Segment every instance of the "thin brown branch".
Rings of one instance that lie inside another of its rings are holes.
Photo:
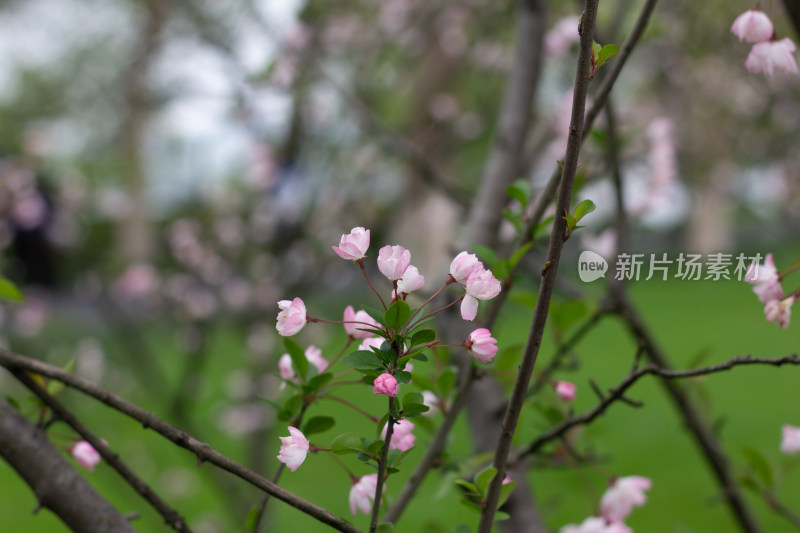
[[[321,522],[339,531],[354,533],[361,533],[360,530],[328,511],[311,503],[280,487],[263,477],[215,450],[208,444],[200,442],[184,431],[162,420],[152,413],[76,375],[59,368],[4,350],[0,350],[0,365],[12,371],[30,371],[59,381],[86,394],[140,422],[145,429],[152,429],[175,444],[192,452],[200,462],[208,462],[240,478]]]

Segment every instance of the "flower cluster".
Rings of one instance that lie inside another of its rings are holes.
[[[798,74],[798,68],[794,56],[796,46],[790,38],[777,39],[772,22],[766,14],[758,8],[749,10],[737,17],[730,30],[742,41],[754,43],[750,53],[745,63],[745,67],[752,72],[759,73],[770,76],[776,71],[794,74]]]
[[[600,510],[598,516],[589,517],[581,525],[568,525],[561,528],[558,533],[629,533],[633,532],[624,523],[634,508],[643,505],[647,500],[645,492],[650,489],[652,484],[650,479],[639,476],[628,476],[614,479],[609,487],[603,495],[600,502]]]
[[[791,312],[791,307],[797,300],[796,294],[791,294],[786,298],[781,283],[781,276],[775,266],[771,252],[766,257],[764,265],[754,264],[748,270],[744,279],[753,285],[753,290],[761,302],[765,305],[764,310],[766,322],[774,322],[784,329],[788,328]]]

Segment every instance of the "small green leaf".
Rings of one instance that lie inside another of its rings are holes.
[[[411,380],[411,373],[406,371],[399,371],[394,374],[394,375],[398,383],[406,384],[410,382]]]
[[[430,410],[428,406],[422,403],[412,403],[414,402],[404,404],[403,409],[403,415],[405,418],[409,418],[417,416]]]
[[[443,396],[447,396],[453,389],[456,381],[456,373],[451,368],[446,368],[439,377],[437,381],[437,389],[441,392]]]
[[[480,505],[473,501],[466,498],[463,498],[459,500],[461,504],[479,513],[483,512],[482,511],[482,509]]]
[[[772,470],[769,463],[759,451],[750,447],[743,447],[742,452],[753,472],[765,486],[767,488],[772,488],[773,482]]]
[[[509,497],[513,490],[516,486],[517,482],[512,481],[507,483],[506,483],[501,486],[500,493],[497,506],[498,508],[504,504]]]
[[[602,47],[598,54],[598,66],[602,65],[606,62],[612,57],[618,53],[618,46],[613,44],[609,44]]]
[[[328,416],[316,416],[311,418],[304,424],[302,432],[307,436],[310,435],[324,432],[335,426],[335,419]]]
[[[388,327],[398,331],[404,326],[405,326],[409,319],[411,314],[410,306],[403,300],[398,300],[389,307],[384,316],[385,323]]]
[[[255,504],[251,508],[246,518],[244,526],[247,531],[252,531],[256,528],[256,523],[259,513],[259,505]]]
[[[8,279],[4,277],[0,276],[0,297],[16,301],[23,301],[24,298],[21,292],[15,284]]]
[[[403,396],[403,400],[402,403],[405,410],[405,405],[411,403],[423,403],[423,397],[421,393],[415,392],[409,392]]]
[[[591,200],[587,199],[579,203],[576,207],[574,211],[573,215],[576,221],[580,221],[583,217],[592,212],[596,209],[595,205]]]
[[[592,51],[595,56],[598,56],[602,48],[600,44],[595,41],[593,41],[592,46]]]
[[[472,483],[462,479],[455,479],[454,483],[465,488],[471,493],[477,495],[479,494],[478,488]]]
[[[377,354],[371,351],[360,350],[347,355],[341,361],[346,365],[359,371],[377,370],[380,371],[385,369],[385,365],[379,358]]]
[[[374,308],[368,306],[362,305],[361,309],[365,311],[368,315],[381,325],[386,326],[384,319],[384,312]]]
[[[363,451],[364,447],[360,437],[354,433],[343,433],[334,439],[331,444],[331,449],[333,453],[340,454],[357,453]]]
[[[293,365],[299,376],[304,381],[307,374],[308,373],[309,363],[302,348],[291,338],[284,338],[284,344],[292,360]]]
[[[381,523],[377,526],[376,533],[393,533],[394,531],[394,526],[392,523],[384,522],[385,523]]]
[[[317,375],[311,378],[308,382],[309,388],[313,391],[318,391],[325,385],[333,378],[333,374],[329,372],[325,372],[325,373]]]
[[[414,373],[413,376],[413,385],[414,385],[423,390],[427,390],[434,391],[435,387],[432,381],[425,376]]]
[[[520,260],[530,249],[534,244],[530,242],[517,249],[508,260],[510,268],[514,268]]]
[[[426,344],[435,340],[436,338],[436,334],[435,330],[429,329],[425,329],[415,332],[412,336],[410,342],[411,347],[423,344]]]
[[[530,199],[531,193],[530,185],[528,181],[519,179],[506,188],[507,195],[516,200],[524,207],[526,207]]]
[[[484,469],[477,474],[475,480],[476,485],[480,494],[485,495],[489,484],[496,475],[497,469],[491,466]]]

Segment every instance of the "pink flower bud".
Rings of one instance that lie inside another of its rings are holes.
[[[297,382],[298,380],[297,376],[293,368],[291,356],[288,354],[283,354],[279,360],[278,364],[280,375],[283,380]]]
[[[781,328],[786,329],[789,325],[791,313],[791,307],[795,302],[797,298],[793,295],[792,295],[782,300],[771,300],[765,304],[764,313],[767,322],[776,322]]]
[[[613,522],[623,522],[632,511],[634,507],[643,505],[646,501],[645,491],[651,489],[651,480],[647,478],[639,476],[629,476],[616,479],[603,495],[600,504],[602,516]]]
[[[762,11],[758,9],[752,9],[743,13],[736,18],[731,28],[731,32],[738,37],[740,41],[745,41],[753,43],[757,43],[767,41],[772,37],[774,31],[773,26],[768,16]]]
[[[381,337],[376,336],[364,339],[360,345],[359,344],[358,350],[371,351],[373,347],[379,349],[385,341],[385,339]]]
[[[766,304],[769,300],[778,300],[783,298],[784,292],[780,283],[779,273],[776,268],[772,254],[770,252],[766,257],[764,265],[753,264],[747,269],[744,280],[753,284],[753,290],[756,294],[761,302]]]
[[[575,397],[576,390],[576,386],[570,382],[564,381],[556,381],[552,384],[556,392],[561,399],[566,402],[571,402]]]
[[[341,257],[345,259],[354,260],[363,259],[370,244],[370,231],[362,227],[357,227],[352,229],[350,234],[342,235],[339,246],[332,246],[333,250]]]
[[[404,419],[397,422],[394,426],[389,448],[391,450],[396,449],[402,452],[407,450],[413,447],[415,442],[415,437],[412,433],[414,427],[414,423]],[[383,429],[382,436],[385,440],[388,424]]]
[[[485,328],[480,328],[473,331],[469,336],[465,344],[466,348],[476,360],[482,363],[488,363],[494,358],[498,350],[496,345],[497,341],[491,335],[490,331]]]
[[[464,320],[473,320],[477,314],[478,308],[478,300],[486,300],[494,298],[501,291],[501,284],[493,275],[491,271],[481,268],[474,269],[467,280],[466,287],[467,294],[465,295],[461,305],[461,315]]]
[[[424,285],[425,280],[416,267],[410,264],[406,269],[402,276],[398,281],[397,286],[398,291],[403,294],[409,294],[417,290],[421,289]]]
[[[295,471],[304,461],[309,450],[309,443],[301,431],[291,426],[288,428],[290,433],[290,437],[280,437],[281,443],[280,453],[277,457],[279,461],[283,462],[291,471]]]
[[[782,428],[782,440],[780,446],[780,451],[786,454],[793,454],[800,451],[800,428],[789,425],[784,425]]]
[[[397,392],[398,383],[392,374],[384,373],[374,379],[374,387],[373,394],[384,394],[390,397],[395,397]]]
[[[304,353],[307,360],[317,368],[318,373],[322,373],[326,370],[329,365],[328,361],[322,356],[321,350],[313,345],[309,345],[306,349]]]
[[[87,441],[83,440],[76,443],[69,448],[69,450],[73,457],[78,463],[92,473],[95,466],[100,462],[101,458],[100,454]]]
[[[356,483],[352,486],[349,496],[351,514],[355,515],[357,510],[365,514],[370,514],[371,510],[371,503],[374,499],[377,483],[377,474],[368,474],[358,479]]]
[[[345,332],[351,337],[355,339],[362,339],[370,337],[374,334],[368,331],[364,331],[358,328],[364,328],[372,326],[376,329],[380,329],[380,325],[365,311],[361,310],[355,312],[352,306],[347,306],[345,309],[343,319]]]
[[[775,71],[778,71],[790,74],[798,74],[798,67],[793,54],[796,49],[795,44],[788,37],[780,40],[762,42],[754,44],[744,66],[753,73],[761,73],[767,76],[772,76]]]
[[[387,245],[380,249],[377,262],[380,272],[392,281],[400,279],[408,267],[410,263],[411,256],[410,252],[403,247],[398,245],[394,246]]]
[[[456,256],[451,263],[449,273],[456,281],[462,285],[465,285],[471,273],[477,269],[483,269],[483,265],[476,255],[463,251]]]
[[[306,325],[307,319],[306,308],[304,303],[298,296],[291,301],[285,300],[277,302],[281,310],[278,315],[276,328],[280,335],[285,336],[292,336],[299,332]]]

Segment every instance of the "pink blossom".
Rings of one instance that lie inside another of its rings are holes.
[[[650,489],[652,484],[650,479],[639,476],[629,476],[616,479],[603,495],[600,503],[601,513],[604,517],[613,522],[623,522],[631,512],[635,506],[642,506],[646,501],[645,491]]]
[[[402,294],[408,294],[422,288],[425,282],[424,276],[421,275],[416,267],[412,265],[409,265],[404,272],[402,276],[398,281],[397,286],[397,291]]]
[[[789,324],[791,313],[791,306],[795,303],[796,299],[795,295],[791,295],[783,300],[771,300],[765,304],[764,312],[767,322],[776,322],[781,328],[786,329]]]
[[[467,294],[465,295],[461,305],[461,315],[464,320],[473,320],[477,314],[478,306],[478,300],[486,300],[494,298],[501,291],[501,284],[493,275],[491,271],[482,268],[478,268],[473,271],[467,280],[466,287]]]
[[[786,73],[793,74],[798,74],[798,68],[793,54],[797,47],[790,38],[785,38],[780,40],[775,40],[756,43],[752,48],[745,63],[745,67],[752,72],[772,76],[776,70]]]
[[[572,44],[577,43],[579,39],[578,28],[580,21],[580,17],[574,16],[570,16],[560,20],[545,36],[545,44],[546,56],[556,58],[563,56],[568,51]]]
[[[364,339],[360,345],[359,344],[358,350],[373,351],[372,348],[380,349],[380,348],[385,341],[385,339],[381,337],[376,336]]]
[[[350,492],[349,499],[351,514],[355,515],[357,509],[365,514],[370,514],[371,510],[371,503],[374,499],[377,483],[377,474],[371,474],[360,477],[352,487]]]
[[[394,246],[387,245],[380,249],[377,262],[380,272],[392,281],[400,279],[410,264],[411,253],[403,247],[398,245]]]
[[[605,518],[592,516],[586,519],[579,525],[568,525],[561,528],[558,533],[632,533],[632,530],[623,524],[618,522],[608,522]]]
[[[760,301],[765,304],[771,300],[777,300],[783,298],[784,292],[780,283],[779,273],[775,266],[772,254],[770,252],[766,257],[764,265],[753,264],[749,267],[745,275],[744,280],[754,285],[753,290],[757,295]]]
[[[342,258],[352,260],[358,260],[363,259],[370,244],[370,231],[362,227],[357,227],[352,229],[350,234],[342,235],[339,246],[332,246],[333,250]]]
[[[278,364],[280,375],[283,380],[292,381],[297,381],[297,377],[295,372],[293,368],[291,356],[288,354],[283,354],[279,360]]]
[[[306,357],[308,361],[316,367],[319,373],[323,373],[327,369],[329,365],[328,361],[322,356],[321,350],[313,345],[309,345],[304,352]]]
[[[412,433],[414,427],[414,423],[404,419],[399,421],[395,424],[390,442],[389,450],[394,450],[405,451],[413,447],[415,442],[415,437]],[[385,438],[387,430],[386,425],[382,432],[382,438]]]
[[[383,373],[374,379],[374,385],[373,394],[384,394],[390,397],[395,397],[398,386],[396,379],[391,374]]]
[[[298,296],[291,301],[283,300],[278,302],[278,305],[281,310],[278,315],[276,328],[280,335],[285,336],[292,336],[299,332],[306,325],[307,319],[306,308],[304,303]]]
[[[368,331],[364,331],[358,328],[364,328],[372,326],[376,329],[380,329],[380,325],[365,311],[361,310],[355,312],[353,306],[346,306],[343,319],[345,332],[351,337],[355,339],[362,339],[370,337],[374,334]]]
[[[92,473],[96,465],[100,462],[101,458],[100,454],[85,440],[81,440],[70,447],[69,450],[73,457],[78,463]]]
[[[423,400],[423,404],[429,407],[429,410],[422,414],[426,416],[431,416],[437,412],[440,408],[440,401],[434,392],[427,390],[422,392]]]
[[[283,354],[279,360],[278,365],[281,378],[287,381],[299,382],[299,379],[293,367],[292,359],[289,354]],[[319,373],[324,372],[329,365],[328,361],[321,355],[321,350],[313,345],[309,345],[304,352],[307,360],[316,367]]]
[[[740,41],[746,41],[752,43],[757,43],[767,41],[772,37],[774,31],[773,26],[768,16],[762,11],[756,8],[747,11],[738,16],[733,23],[730,31],[737,36]]]
[[[284,463],[291,471],[295,471],[304,461],[309,450],[309,443],[301,431],[289,425],[288,429],[290,433],[290,437],[279,437],[282,443],[279,455],[277,456],[278,460]]]
[[[564,381],[555,381],[553,384],[554,389],[558,395],[563,401],[568,402],[574,400],[576,391],[576,386],[570,382]]]
[[[451,263],[450,268],[450,274],[460,285],[466,285],[469,276],[477,269],[483,269],[483,264],[478,259],[476,255],[463,251],[456,256]]]
[[[488,363],[494,358],[498,350],[497,345],[497,341],[491,336],[491,332],[485,328],[478,328],[471,333],[465,343],[466,348],[476,360],[482,363]]]
[[[792,454],[800,451],[800,427],[797,427],[789,425],[784,425],[782,428],[782,440],[780,446],[780,451],[786,454]]]

